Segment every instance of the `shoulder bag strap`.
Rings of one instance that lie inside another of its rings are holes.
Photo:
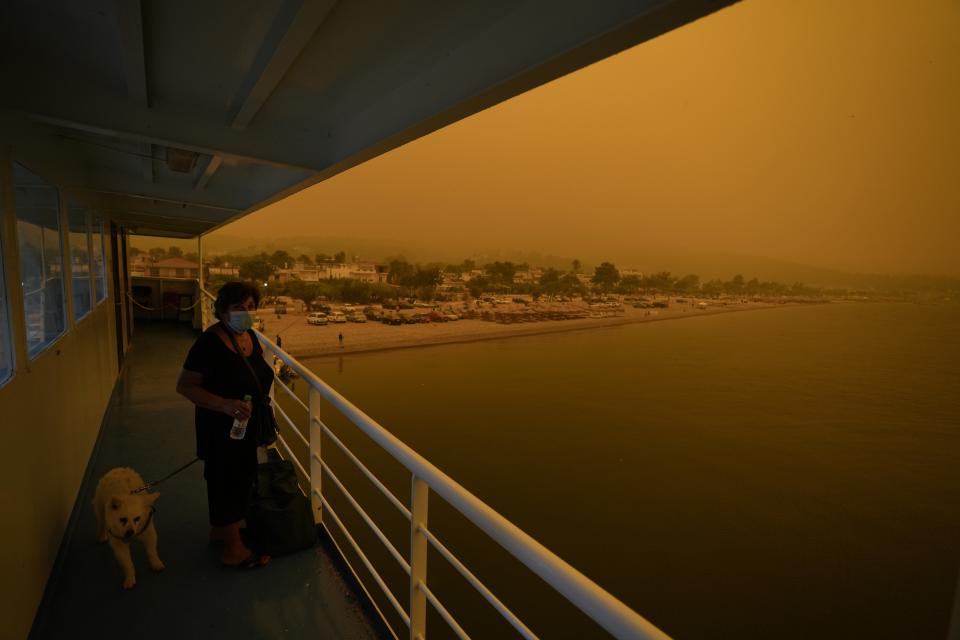
[[[260,392],[261,397],[265,396],[258,377],[254,371],[246,356],[244,356],[232,332],[229,328],[225,327],[224,329],[231,341],[235,349],[237,354],[242,360],[246,366],[255,382],[257,390]]]

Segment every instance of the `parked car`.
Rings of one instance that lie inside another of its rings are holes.
[[[345,323],[347,322],[347,318],[344,314],[339,312],[336,312],[329,316],[329,321],[336,324]]]
[[[446,313],[445,315],[444,313],[444,318],[448,321],[455,321],[459,320],[459,316],[457,314],[451,313]]]
[[[366,316],[360,312],[355,312],[349,315],[347,319],[351,322],[360,323],[365,323],[367,320]]]
[[[307,323],[311,325],[328,325],[329,320],[326,314],[321,312],[313,312],[308,314],[307,319]]]

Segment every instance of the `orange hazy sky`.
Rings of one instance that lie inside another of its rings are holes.
[[[487,248],[516,249],[595,259],[608,254],[641,256],[645,250],[725,251],[850,270],[960,274],[960,1],[875,2],[864,0],[747,0],[440,130],[306,190],[217,232],[235,236],[288,237],[297,235],[366,237],[430,243],[467,252]]]

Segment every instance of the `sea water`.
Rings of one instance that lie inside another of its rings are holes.
[[[949,624],[960,554],[960,307],[886,303],[846,303],[787,307],[547,335],[316,359],[306,363],[350,400],[466,488],[667,633],[678,638],[944,638]],[[599,629],[431,493],[429,527],[541,637],[604,637]],[[474,637],[512,637],[510,627],[436,554],[429,555],[429,585]],[[408,524],[325,440],[323,452],[405,556],[409,542]],[[407,502],[411,477],[345,422],[325,411],[326,422]],[[407,601],[408,579],[374,537],[358,534],[402,603]],[[328,478],[324,487],[344,519],[363,526]],[[444,621],[431,612],[431,636],[448,637]],[[401,624],[384,599],[380,601],[391,622]]]

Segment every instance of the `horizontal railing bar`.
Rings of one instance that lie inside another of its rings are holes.
[[[257,336],[263,346],[272,351],[315,389],[326,400],[416,476],[427,482],[428,486],[462,514],[553,588],[614,636],[620,638],[640,638],[648,640],[670,640],[668,636],[562,559],[483,502],[401,441],[296,360],[259,332]]]
[[[322,425],[324,431],[344,453],[364,474],[392,503],[405,516],[408,521],[411,517],[411,512],[395,496],[346,446],[326,425]]]
[[[274,409],[280,413],[283,418],[293,431],[308,448],[310,446],[309,442],[303,435],[283,409],[278,406],[274,406]]]
[[[290,448],[287,444],[284,438],[279,434],[278,435],[277,442],[283,445],[284,448],[287,452],[291,460],[306,478],[309,480],[310,474],[306,471]]]
[[[324,461],[320,462],[322,468],[330,477],[341,491],[346,498],[401,566],[408,575],[410,574],[410,565],[402,556],[365,511],[354,498],[331,469]]]
[[[434,607],[458,637],[462,640],[470,640],[470,637],[454,619],[447,609],[442,605],[438,599],[429,589],[423,581],[418,581],[416,587],[424,593],[427,599]]]
[[[418,525],[419,530],[442,556],[448,560],[457,570],[523,637],[532,640],[537,640],[537,636],[511,611],[465,566],[426,528]]]
[[[338,525],[341,531],[350,543],[387,598],[409,628],[410,623],[410,619],[408,614],[404,610],[378,573],[373,567],[370,561],[360,548],[358,544],[349,532],[338,516],[333,508],[323,495],[314,489],[313,494],[319,498],[326,509],[326,513],[330,515]]]
[[[377,602],[374,598],[364,581],[358,573],[355,567],[336,538],[332,529],[328,527],[325,521],[321,521],[319,524],[324,530],[328,538],[345,564],[365,595],[370,605],[374,608],[377,613],[392,637],[396,640],[400,640],[392,625]]]
[[[309,413],[309,409],[306,404],[302,402],[288,386],[275,373],[274,377],[278,384],[289,396],[292,399],[305,411]]]

